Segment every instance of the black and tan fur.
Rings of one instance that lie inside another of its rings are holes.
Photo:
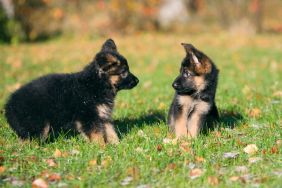
[[[49,136],[57,136],[61,131],[79,133],[86,137],[91,141],[96,141],[102,143],[118,143],[119,139],[113,126],[112,113],[114,106],[114,100],[118,91],[124,89],[131,89],[137,85],[138,80],[129,70],[127,60],[117,51],[117,47],[112,39],[108,39],[103,45],[101,51],[97,53],[93,61],[80,72],[68,74],[52,74],[38,78],[25,85],[13,93],[10,97],[5,107],[5,113],[7,120],[11,127],[21,139],[37,138],[41,138],[45,139]]]
[[[215,102],[216,87],[217,87],[218,72],[219,72],[212,60],[203,53],[190,44],[186,44],[182,43],[183,47],[184,47],[186,52],[186,56],[182,62],[180,71],[180,75],[176,78],[172,85],[175,90],[175,95],[169,111],[168,119],[168,123],[171,131],[175,132],[177,138],[186,136],[191,137],[196,137],[204,125],[210,126],[213,121],[214,120],[218,119],[218,111]]]

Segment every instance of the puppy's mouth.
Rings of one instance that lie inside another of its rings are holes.
[[[172,87],[174,88],[177,94],[182,95],[190,95],[196,92],[195,91],[193,88],[184,88],[178,84],[177,83],[173,83]]]
[[[134,88],[139,82],[139,80],[135,77],[129,81],[129,83],[122,85],[121,85],[117,88],[120,90],[124,89],[128,90]]]

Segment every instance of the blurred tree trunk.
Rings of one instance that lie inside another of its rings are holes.
[[[252,0],[250,3],[250,10],[251,12],[254,16],[254,21],[256,28],[257,32],[260,33],[263,31],[263,0]]]

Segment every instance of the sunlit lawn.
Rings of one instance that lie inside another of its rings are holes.
[[[62,136],[55,142],[42,144],[35,141],[28,143],[20,143],[15,135],[9,127],[3,115],[3,106],[9,94],[21,85],[41,75],[57,72],[73,72],[81,70],[94,56],[106,38],[61,38],[42,43],[28,44],[23,44],[12,46],[0,45],[0,186],[23,186],[30,187],[35,179],[41,178],[50,186],[70,187],[75,186],[88,187],[114,187],[121,186],[138,187],[206,187],[215,185],[223,187],[229,186],[233,187],[250,186],[278,187],[282,185],[282,76],[282,35],[235,36],[224,33],[211,34],[189,34],[185,35],[155,34],[142,34],[124,37],[114,36],[120,52],[127,58],[132,72],[138,76],[140,83],[137,87],[129,91],[121,91],[118,95],[114,114],[115,124],[121,138],[120,144],[116,146],[110,145],[101,147],[94,143],[88,143],[80,136],[69,138]],[[180,42],[190,42],[210,56],[220,69],[219,82],[216,99],[221,116],[220,122],[217,129],[192,141],[183,141],[175,143],[167,128],[166,121],[167,112],[174,93],[171,84],[178,73],[180,63],[185,54]],[[243,149],[250,144],[255,144],[258,149],[254,154],[247,154]],[[234,158],[223,157],[229,152],[236,154]]]

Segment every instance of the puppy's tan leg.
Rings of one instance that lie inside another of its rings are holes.
[[[195,107],[194,111],[193,111],[188,120],[188,133],[190,137],[195,138],[199,133],[202,127],[204,122],[205,122],[206,114],[208,113],[210,106],[208,103],[204,102],[200,102],[196,104]]]
[[[102,131],[98,131],[94,129],[93,129],[90,131],[85,132],[83,129],[81,122],[77,121],[75,122],[77,131],[85,138],[91,142],[95,142],[99,144],[100,145],[105,145],[104,134]]]
[[[182,113],[175,121],[175,130],[176,138],[180,138],[186,136],[187,136],[188,131],[187,128],[187,122],[188,124],[186,113]]]
[[[119,139],[113,126],[111,123],[106,123],[105,126],[106,142],[112,144],[117,144],[119,143]]]

